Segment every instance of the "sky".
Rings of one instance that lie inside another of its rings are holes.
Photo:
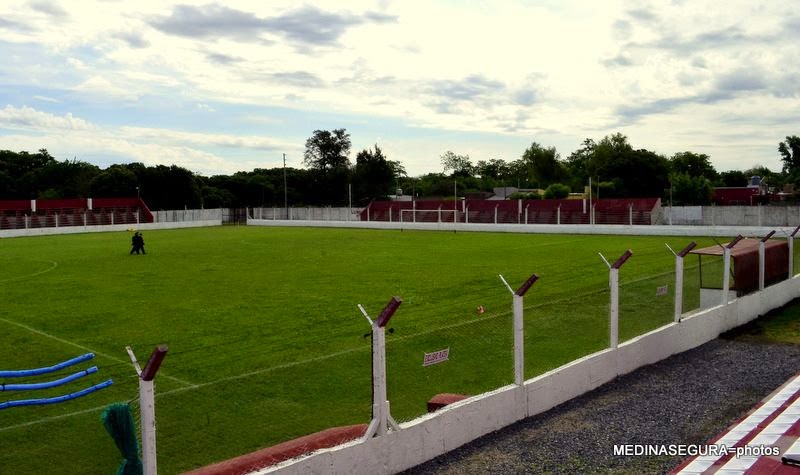
[[[707,154],[718,171],[742,170],[761,165],[778,172],[782,166],[776,145],[790,135],[800,135],[800,2],[707,1],[703,0],[621,1],[548,0],[532,1],[319,1],[315,2],[234,0],[196,2],[100,0],[2,0],[0,8],[0,149],[34,152],[45,147],[57,160],[82,160],[104,168],[114,163],[175,164],[206,176],[284,166],[301,167],[305,143],[315,130],[347,129],[352,141],[351,161],[359,151],[379,145],[388,159],[401,162],[410,176],[442,171],[440,156],[448,150],[477,160],[516,160],[533,142],[556,149],[564,159],[588,138],[598,141],[615,132],[627,135],[630,145],[668,156],[685,151]]]

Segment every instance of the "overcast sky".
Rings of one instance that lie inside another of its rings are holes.
[[[176,164],[207,176],[282,166],[284,152],[289,166],[301,167],[305,141],[317,129],[347,128],[352,140],[352,161],[358,151],[378,143],[389,159],[401,161],[411,175],[442,171],[439,158],[447,149],[477,160],[518,158],[532,142],[555,147],[564,159],[587,138],[598,140],[617,131],[627,135],[632,145],[669,156],[684,150],[708,154],[719,171],[763,165],[779,171],[778,142],[800,131],[800,2],[708,1],[382,1],[319,2],[228,0],[221,2],[4,0],[0,6],[0,149],[35,151],[46,147],[59,161],[75,158],[105,167],[114,163]]]

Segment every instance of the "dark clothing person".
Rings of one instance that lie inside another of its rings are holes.
[[[142,254],[146,254],[144,247],[144,241],[140,232],[136,232],[132,238],[132,248],[130,252],[131,256],[134,252],[138,255],[141,251]]]

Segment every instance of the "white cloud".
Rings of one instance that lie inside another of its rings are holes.
[[[0,78],[0,103],[8,103],[17,117],[24,104],[11,92],[32,84],[37,86],[27,101],[60,98],[62,107],[85,119],[92,118],[99,129],[123,134],[142,150],[146,141],[160,144],[176,157],[185,146],[204,167],[217,163],[204,155],[241,161],[227,150],[267,151],[287,148],[299,155],[303,145],[296,130],[282,132],[283,117],[264,114],[251,119],[247,133],[208,134],[209,127],[182,126],[181,118],[168,117],[169,127],[142,128],[135,111],[147,101],[189,104],[197,116],[227,124],[235,107],[254,109],[237,115],[258,115],[264,106],[286,111],[287,123],[307,123],[307,130],[341,127],[357,119],[367,123],[387,119],[407,127],[403,131],[381,130],[390,158],[403,158],[410,173],[439,170],[438,157],[444,150],[459,148],[450,140],[453,132],[481,133],[472,143],[476,160],[501,156],[516,158],[531,141],[556,145],[564,157],[586,137],[598,138],[623,130],[636,146],[672,153],[701,146],[721,169],[743,161],[776,160],[774,146],[798,121],[797,56],[800,52],[799,22],[790,5],[755,3],[746,0],[679,2],[600,1],[526,2],[424,2],[321,1],[305,7],[289,0],[256,3],[246,0],[232,0],[215,7],[206,2],[141,2],[72,2],[68,12],[37,1],[22,8],[0,4],[2,40],[17,46],[10,71]],[[124,103],[131,127],[108,127],[94,107]],[[269,140],[253,136],[255,122],[270,130]],[[0,126],[18,130],[26,120],[6,118]],[[727,134],[732,130],[743,135],[735,140],[745,157],[740,157]],[[426,129],[419,137],[409,135],[414,128]],[[370,137],[352,137],[371,147]],[[67,116],[52,116],[62,123]]]
[[[92,131],[96,128],[84,120],[74,117],[71,113],[67,113],[62,116],[57,116],[49,113],[41,112],[33,108],[25,106],[19,108],[11,105],[6,105],[0,112],[0,127],[16,130],[28,130],[45,132],[53,130]]]

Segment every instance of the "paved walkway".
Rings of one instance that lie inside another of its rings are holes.
[[[674,473],[682,475],[738,474],[755,475],[780,474],[800,474],[800,392],[800,374],[798,374],[761,402],[739,421],[711,441],[709,448],[714,452],[695,456],[685,461]]]

